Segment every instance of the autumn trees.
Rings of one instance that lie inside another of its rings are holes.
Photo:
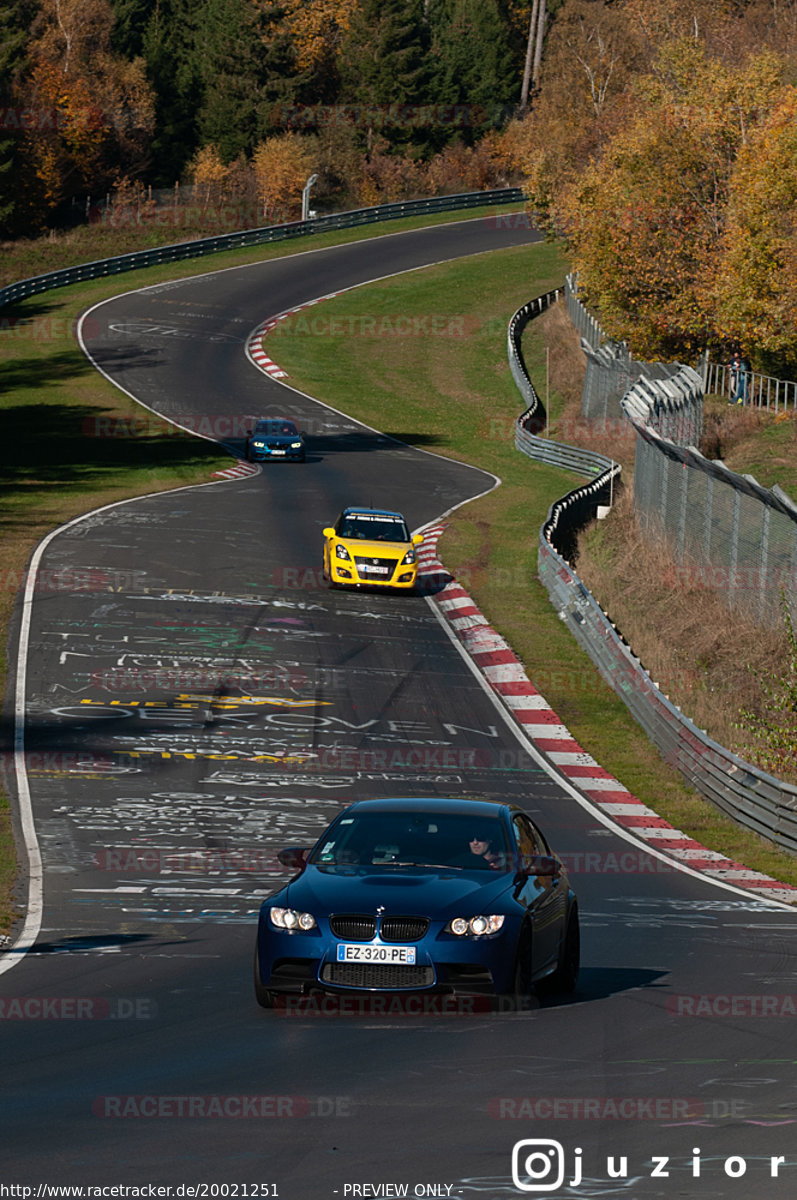
[[[5,199],[0,204],[0,228],[20,231],[46,227],[49,215],[76,194],[84,200],[120,173],[140,173],[146,162],[146,144],[153,127],[152,96],[141,59],[126,60],[114,53],[110,42],[114,16],[107,0],[32,0],[7,6],[0,21],[0,54],[7,65],[3,77],[5,124],[13,125],[14,143],[3,164],[4,138],[0,144],[0,185]]]
[[[797,88],[790,83],[777,91],[775,101],[743,143],[730,181],[726,219],[722,234],[720,259],[712,284],[714,310],[719,331],[755,349],[758,362],[767,372],[791,374],[797,361]]]
[[[121,182],[164,190],[189,179],[195,155],[213,147],[226,167],[245,159],[253,173],[255,149],[276,138],[297,149],[289,134],[298,134],[322,175],[316,195],[323,204],[325,191],[334,188],[338,206],[423,188],[427,165],[442,154],[432,174],[441,186],[452,186],[456,164],[466,164],[469,177],[496,163],[494,138],[488,154],[476,149],[483,136],[499,131],[519,100],[525,34],[532,0],[157,0],[7,0],[0,15],[0,102],[13,111],[36,111],[36,128],[0,132],[0,232],[33,232],[81,213]],[[6,185],[14,163],[16,189]],[[14,209],[14,189],[25,201]]]
[[[0,225],[5,234],[44,230],[109,192],[138,214],[155,211],[149,185],[177,197],[176,184],[193,186],[203,219],[224,208],[233,224],[298,218],[303,181],[317,172],[314,205],[337,208],[526,180],[531,210],[541,227],[567,240],[582,283],[610,332],[629,341],[640,355],[693,358],[701,348],[742,343],[758,364],[797,373],[797,188],[794,127],[797,68],[797,0],[305,0],[22,0],[5,0],[0,16]]]
[[[693,357],[713,337],[716,321],[709,299],[722,248],[731,182],[740,147],[760,122],[779,85],[780,65],[770,54],[759,55],[732,70],[709,58],[698,41],[679,40],[663,45],[652,73],[634,81],[634,104],[625,126],[614,133],[601,154],[563,188],[556,211],[572,242],[575,264],[600,308],[608,332],[628,339],[639,354]]]
[[[703,0],[617,0],[613,3],[565,0],[548,38],[540,89],[529,117],[515,126],[512,146],[528,177],[531,208],[548,230],[566,236],[581,284],[610,335],[629,341],[637,355],[693,360],[706,347],[718,354],[740,343],[760,368],[797,373],[797,137],[795,133],[795,55],[782,35],[796,26],[797,6],[794,2]]]

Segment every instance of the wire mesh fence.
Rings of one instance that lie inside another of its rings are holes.
[[[581,347],[586,359],[585,377],[582,395],[582,414],[587,420],[603,422],[605,428],[611,422],[625,419],[621,401],[639,378],[655,379],[668,379],[679,371],[681,365],[656,362],[646,362],[634,359],[626,343],[611,340],[579,298],[577,280],[575,274],[568,274],[565,284],[565,299],[569,318],[581,337]]]
[[[588,310],[578,297],[577,275],[571,273],[566,276],[565,283],[565,298],[568,316],[574,327],[581,337],[592,349],[597,350],[608,338],[597,320]]]
[[[582,395],[582,414],[587,420],[603,422],[622,420],[623,416],[622,401],[636,381],[643,379],[668,379],[678,372],[679,364],[647,363],[633,359],[625,343],[609,342],[594,350],[582,337],[581,346],[586,358],[585,377]]]
[[[634,502],[649,527],[670,532],[678,559],[678,567],[707,586],[724,588],[731,604],[755,608],[761,616],[771,616],[783,585],[794,580],[797,563],[797,509],[778,487],[768,491],[748,477],[734,475],[722,463],[710,462],[693,447],[678,446],[656,432],[650,423],[669,424],[684,437],[699,432],[702,404],[701,379],[689,367],[667,380],[638,380],[627,417],[637,432]],[[712,740],[670,701],[643,667],[574,570],[572,560],[579,529],[595,514],[597,503],[612,503],[605,493],[620,465],[613,463],[603,475],[552,504],[538,540],[538,575],[561,619],[666,759],[713,805],[736,821],[792,852],[797,852],[797,789],[758,768]],[[518,421],[516,447],[528,454],[527,442],[542,443],[543,439],[528,437],[523,428],[524,418],[536,411],[534,404]],[[759,876],[762,897],[790,899],[767,876]],[[560,465],[564,447],[547,440],[546,451]],[[516,376],[521,393],[528,402],[529,393]],[[510,328],[510,362],[514,342]]]
[[[720,592],[729,607],[761,625],[775,627],[781,621],[781,598],[784,593],[793,611],[797,595],[797,507],[779,488],[765,489],[750,476],[738,476],[721,463],[705,459],[696,449],[680,447],[657,436],[651,428],[636,425],[637,439],[635,467],[634,506],[641,528],[667,540],[677,566],[679,582]]]
[[[691,367],[676,364],[635,362],[624,344],[603,341],[603,330],[579,300],[574,276],[566,277],[567,312],[581,335],[586,367],[581,411],[588,419],[607,421],[620,413],[630,420],[637,434],[634,475],[634,507],[641,528],[657,539],[666,539],[683,583],[691,583],[718,591],[731,609],[764,626],[777,626],[781,619],[781,599],[784,593],[793,612],[797,606],[797,508],[779,488],[766,489],[750,476],[733,473],[721,462],[708,460],[698,451],[703,429],[704,380],[721,393],[740,388],[738,368],[706,365],[704,378]],[[783,411],[797,403],[797,385],[748,372],[742,380],[744,402]]]

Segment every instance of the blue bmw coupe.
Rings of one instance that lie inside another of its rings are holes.
[[[282,417],[270,417],[257,421],[246,443],[246,459],[252,462],[280,459],[305,462],[306,452],[303,436],[293,420]]]
[[[259,916],[254,975],[256,999],[264,1007],[273,1007],[277,995],[307,995],[312,992],[465,992],[527,997],[538,987],[565,992],[574,990],[579,966],[578,904],[564,868],[533,821],[518,807],[508,802],[445,798],[360,800],[342,811],[312,847],[288,847],[280,852],[280,861],[298,872],[284,887],[263,901]]]

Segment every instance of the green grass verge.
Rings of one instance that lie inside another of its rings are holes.
[[[730,821],[694,792],[665,762],[563,626],[536,576],[537,535],[551,502],[574,485],[575,476],[535,464],[514,450],[511,433],[521,404],[507,364],[505,342],[507,321],[519,305],[561,283],[567,266],[552,245],[535,245],[435,267],[351,291],[324,303],[322,322],[294,319],[267,338],[269,355],[289,372],[291,384],[407,442],[483,467],[501,477],[502,487],[456,512],[441,542],[442,557],[525,664],[528,674],[581,744],[634,793],[674,825],[707,846],[788,883],[797,883],[797,860]],[[524,355],[538,391],[544,395],[546,384],[545,345],[537,332],[524,341]],[[399,314],[406,328],[430,329],[433,317],[438,333],[400,335]],[[551,393],[553,415],[573,399]]]
[[[94,508],[138,495],[211,480],[215,471],[231,465],[231,459],[205,440],[176,434],[172,426],[158,421],[112,385],[86,361],[74,337],[78,316],[95,303],[125,291],[162,282],[436,224],[475,219],[517,209],[516,205],[438,214],[325,233],[240,251],[230,251],[131,272],[48,292],[0,310],[0,412],[4,433],[0,455],[0,696],[6,696],[8,625],[27,563],[38,541],[55,527]],[[0,936],[9,932],[15,913],[12,895],[17,868],[8,802],[0,791]],[[135,247],[103,244],[91,254],[82,243],[79,259],[69,255],[56,243],[64,257],[53,260],[45,246],[35,268],[38,272],[122,252]],[[139,419],[146,414],[143,430],[128,438],[96,438],[85,435],[96,417],[122,422]]]

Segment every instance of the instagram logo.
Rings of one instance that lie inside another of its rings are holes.
[[[565,1154],[563,1146],[555,1139],[524,1139],[514,1144],[512,1158],[512,1177],[514,1186],[520,1191],[538,1193],[558,1190],[564,1182],[565,1168]],[[575,1153],[580,1156],[580,1149]]]

